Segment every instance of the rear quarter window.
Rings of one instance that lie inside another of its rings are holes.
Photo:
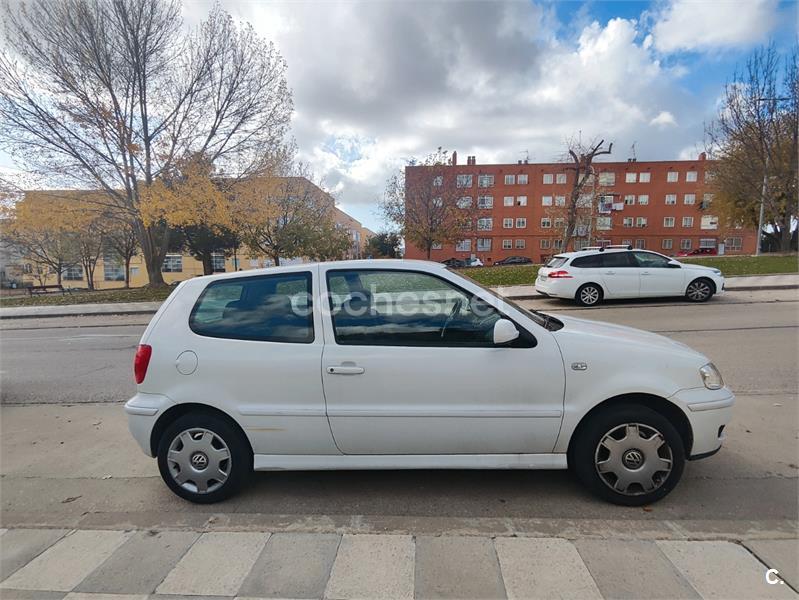
[[[568,259],[565,257],[557,256],[552,258],[544,265],[548,268],[557,268],[565,264]]]
[[[601,266],[601,255],[597,254],[593,255],[578,257],[573,259],[571,263],[571,267],[584,268],[597,268]]]
[[[311,294],[311,272],[274,275],[218,280],[209,284],[195,304],[189,319],[189,325],[192,331],[201,336],[242,340],[296,343],[311,343],[314,339],[313,316]]]

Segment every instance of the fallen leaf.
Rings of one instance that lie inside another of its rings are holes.
[[[61,501],[63,502],[60,503],[70,503],[78,499],[83,496],[78,495],[80,496],[72,497],[68,497]]]

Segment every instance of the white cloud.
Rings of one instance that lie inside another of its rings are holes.
[[[656,126],[660,128],[664,128],[677,125],[675,118],[669,111],[661,111],[657,116],[650,120],[649,124]]]
[[[764,41],[777,23],[777,0],[733,0],[711,1],[673,0],[655,17],[656,21],[652,29],[654,47],[661,52],[689,51],[731,48],[755,44]]]

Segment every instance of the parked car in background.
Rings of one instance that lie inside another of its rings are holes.
[[[160,307],[143,334],[133,364],[138,393],[125,404],[130,431],[146,454],[156,457],[161,476],[172,491],[191,502],[210,503],[232,496],[254,470],[380,469],[571,469],[590,490],[613,503],[643,506],[664,497],[677,485],[687,460],[708,456],[720,449],[735,398],[707,357],[665,337],[626,327],[528,311],[440,264],[422,261],[374,260],[305,264],[200,277],[184,281]]]
[[[467,265],[466,261],[458,258],[450,258],[443,261],[441,263],[451,268],[459,268],[466,267]]]
[[[555,255],[538,272],[535,284],[536,290],[543,295],[560,298],[573,299],[583,306],[594,306],[606,299],[681,296],[692,302],[704,302],[723,291],[724,279],[720,270],[693,264],[684,263],[651,251],[631,249],[627,247],[610,246],[605,248],[588,248],[578,251]]]
[[[718,254],[717,248],[713,247],[701,247],[690,251],[682,251],[677,255],[681,257],[694,256],[714,256]]]
[[[494,265],[498,266],[505,265],[532,264],[530,263],[534,262],[530,258],[522,256],[512,256],[495,262]]]
[[[484,263],[479,258],[475,257],[476,258],[470,258],[466,259],[465,264],[466,262],[465,266],[470,267],[480,267],[484,266]]]

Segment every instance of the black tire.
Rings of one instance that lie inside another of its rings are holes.
[[[166,428],[159,440],[157,458],[160,473],[165,483],[175,494],[194,503],[207,504],[218,502],[226,499],[237,493],[252,472],[253,457],[248,443],[241,432],[226,419],[211,412],[198,411],[186,414],[178,418]],[[184,445],[177,438],[186,432],[198,445],[193,453],[184,452],[192,449]],[[174,456],[180,456],[181,463],[187,460],[189,465],[180,466],[178,461],[169,460],[168,456],[173,443],[178,444],[180,449]],[[176,479],[181,471],[189,474],[188,480],[180,484]],[[224,481],[208,478],[213,477],[212,468],[219,473],[219,478],[226,474]],[[194,469],[195,464],[203,465],[201,454],[205,455],[205,467]],[[199,491],[204,479],[206,491]],[[207,451],[204,446],[209,438],[210,447]],[[225,446],[229,458],[225,462],[224,455]],[[192,475],[199,479],[200,483],[194,483]],[[203,432],[209,432],[210,437]],[[220,471],[215,470],[220,465]]]
[[[686,289],[685,296],[688,301],[700,303],[708,301],[715,294],[715,287],[713,282],[706,278],[697,278],[688,285]]]
[[[610,407],[590,417],[590,421],[580,427],[569,454],[570,467],[582,483],[594,494],[612,503],[627,506],[640,506],[654,503],[669,494],[681,478],[685,464],[685,452],[683,440],[671,422],[658,412],[644,406],[625,404]],[[619,445],[614,457],[603,443],[609,443],[608,434],[621,431],[626,437],[618,441],[616,434],[612,437]],[[627,425],[634,425],[641,436],[637,443],[628,434]],[[648,490],[636,480],[645,480],[655,488]],[[669,459],[671,470],[657,470]],[[616,476],[611,467],[619,470],[624,478]],[[604,464],[604,473],[600,473],[599,463]],[[654,446],[662,440],[663,444],[654,451]],[[617,487],[625,487],[624,491],[619,491]],[[638,466],[629,469],[630,464]],[[661,436],[656,437],[652,430]]]
[[[603,296],[603,291],[600,285],[593,283],[587,283],[580,287],[575,294],[575,300],[579,305],[587,307],[595,306],[601,303]]]

